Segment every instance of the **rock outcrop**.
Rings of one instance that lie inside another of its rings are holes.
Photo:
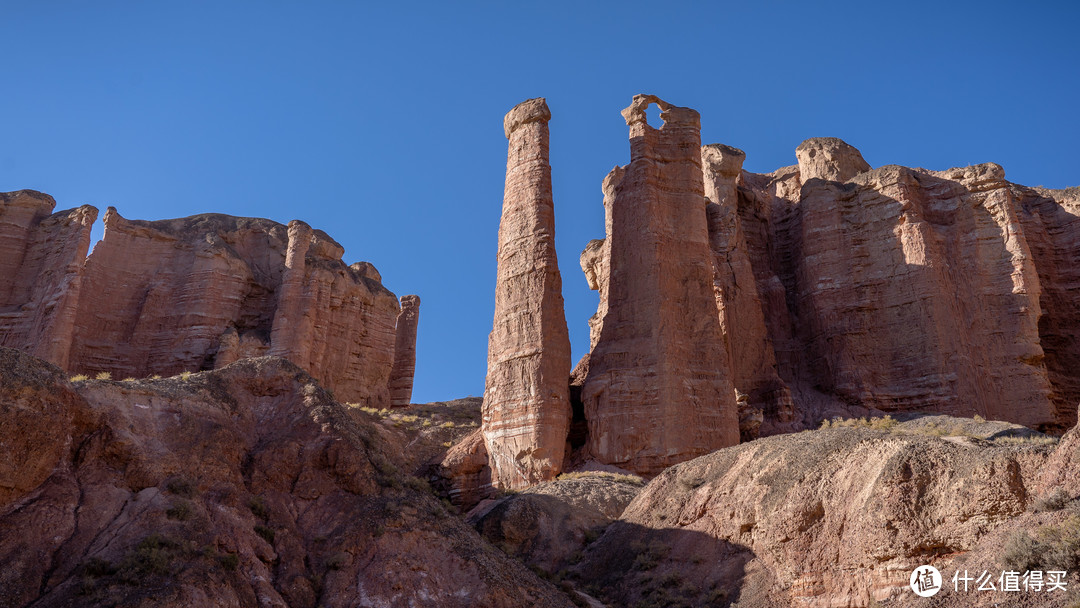
[[[799,164],[762,175],[741,170],[743,152],[717,143],[700,149],[715,298],[681,306],[681,319],[697,318],[686,310],[718,316],[727,351],[719,375],[729,375],[735,388],[742,440],[816,425],[824,418],[883,412],[928,412],[996,418],[1059,432],[1072,425],[1080,395],[1080,329],[1080,272],[1080,228],[1077,190],[1052,191],[1010,184],[1000,166],[992,164],[938,171],[890,166],[872,169],[857,149],[834,137],[805,140],[795,152]],[[646,258],[635,239],[662,232],[651,227],[626,224],[622,201],[636,172],[632,165],[605,179],[606,239],[590,242],[580,258],[589,286],[601,292],[598,313],[589,321],[593,344],[588,363],[591,376],[607,367],[605,338],[633,328],[621,310],[630,300],[679,293],[678,289],[637,283],[632,290],[615,291],[620,280],[644,281],[651,271],[638,265]],[[670,337],[681,331],[660,317],[640,313],[641,327]],[[684,269],[697,265],[695,254],[665,250]],[[679,238],[696,232],[691,222],[677,221]],[[587,380],[583,392],[585,402],[603,389]],[[630,257],[617,251],[620,240],[634,242]],[[674,171],[653,169],[653,179],[673,179]],[[644,150],[650,138],[640,137],[635,149]],[[647,205],[636,203],[627,208],[642,214]],[[614,356],[627,358],[632,349],[623,348]],[[592,425],[597,413],[585,412]]]
[[[893,426],[832,428],[760,439],[673,466],[651,481],[596,543],[590,544],[575,579],[604,591],[606,601],[625,607],[645,602],[667,606],[737,605],[742,606],[872,606],[876,600],[909,601],[908,576],[917,565],[936,564],[977,547],[982,537],[1012,524],[1036,500],[1033,490],[1040,468],[1053,448],[1042,443],[996,443],[979,438],[1027,431],[996,423],[975,423],[940,416],[932,427],[915,420]],[[993,553],[979,555],[980,569],[991,569],[998,564]],[[954,428],[968,436],[951,437]]]
[[[778,375],[775,354],[765,321],[764,310],[739,217],[737,183],[745,155],[742,151],[728,146],[715,144],[701,147],[710,246],[714,257],[714,288],[717,308],[728,351],[733,383],[738,394],[740,434],[743,441],[756,438],[767,415],[769,422],[766,428],[772,434],[794,421],[793,403],[789,389]]]
[[[389,381],[389,386],[391,405],[395,407],[402,407],[411,404],[416,356],[416,342],[418,329],[420,298],[416,295],[405,295],[400,298],[400,311],[397,317],[395,329],[395,341],[393,365]]]
[[[0,471],[0,607],[123,606],[165,607],[212,606],[314,608],[356,606],[493,606],[573,606],[560,591],[486,543],[411,479],[398,473],[400,448],[384,443],[373,424],[356,420],[306,373],[283,358],[247,359],[217,370],[180,378],[124,382],[92,381],[69,384],[58,369],[18,351],[0,348],[0,409],[0,444],[13,447],[25,466]]]
[[[603,246],[609,269],[605,314],[590,359],[582,396],[588,428],[588,451],[596,460],[645,475],[654,475],[674,463],[739,442],[739,425],[729,365],[716,309],[713,287],[713,256],[710,250],[700,152],[700,123],[697,111],[673,106],[654,97],[639,95],[623,113],[630,130],[631,160],[616,187],[610,206],[610,243]],[[654,102],[661,108],[664,124],[657,129],[647,125],[645,109]]]
[[[554,213],[549,160],[549,109],[543,99],[531,99],[516,106],[504,118],[504,133],[509,140],[504,199],[498,239],[498,263],[493,330],[490,334],[482,429],[494,481],[499,487],[518,488],[552,478],[561,471],[571,413],[567,382],[570,371],[570,347],[554,240]]]
[[[19,348],[64,367],[68,365],[70,346],[82,284],[80,272],[88,250],[92,225],[97,217],[97,210],[89,205],[52,214],[56,202],[49,196],[30,189],[8,193],[0,193],[0,346]]]
[[[324,233],[296,220],[287,228],[270,220],[211,214],[151,222],[124,219],[113,207],[105,213],[105,236],[87,259],[91,226],[98,212],[90,206],[51,215],[53,198],[27,190],[0,197],[0,265],[0,344],[23,349],[73,372],[93,374],[107,372],[117,378],[169,375],[223,367],[242,358],[273,354],[286,357],[311,372],[343,399],[382,408],[390,403],[388,384],[393,364],[398,299],[381,284],[376,270],[368,264],[346,266],[341,260],[344,249]]]

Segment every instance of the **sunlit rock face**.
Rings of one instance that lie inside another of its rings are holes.
[[[554,209],[552,197],[548,121],[552,117],[544,99],[530,99],[514,107],[504,118],[505,135],[509,139],[504,198],[498,238],[498,260],[493,328],[489,340],[487,376],[482,413],[482,430],[494,482],[498,487],[517,488],[554,478],[562,469],[571,412],[568,393],[570,366],[570,345],[563,305],[562,287],[554,241]]]
[[[93,374],[108,372],[115,378],[165,376],[222,367],[243,358],[272,354],[286,357],[315,375],[344,400],[380,407],[390,405],[388,383],[394,358],[395,324],[399,309],[397,298],[381,284],[376,270],[368,264],[345,265],[341,259],[344,249],[325,233],[296,220],[287,227],[271,220],[210,214],[160,221],[127,220],[111,207],[105,214],[105,235],[87,258],[91,228],[98,211],[88,206],[52,214],[54,199],[34,191],[0,194],[0,344],[25,350],[73,372]]]
[[[631,161],[615,187],[610,207],[610,234],[604,247],[609,269],[605,314],[589,359],[589,370],[581,394],[588,426],[588,452],[596,460],[650,476],[670,465],[739,442],[739,425],[728,357],[718,317],[713,286],[713,256],[710,248],[700,151],[700,123],[697,111],[674,106],[652,96],[639,95],[623,113],[630,130]],[[645,109],[654,102],[661,108],[663,124],[658,129],[647,124]]]

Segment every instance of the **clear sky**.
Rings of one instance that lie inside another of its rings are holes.
[[[242,2],[0,2],[0,76],[5,87],[0,97],[0,191],[32,188],[52,194],[61,210],[83,204],[114,206],[128,219],[161,219],[210,212],[305,221],[326,231],[346,247],[345,262],[374,262],[392,292],[422,296],[414,401],[427,401],[482,394],[494,302],[495,257],[506,153],[501,117],[520,100],[543,95],[552,109],[551,144],[558,249],[575,360],[588,350],[587,320],[597,305],[577,264],[587,240],[604,236],[600,181],[614,165],[628,162],[627,129],[619,114],[635,93],[651,93],[701,112],[703,143],[725,143],[747,151],[746,169],[765,173],[794,162],[796,145],[808,137],[836,136],[859,148],[871,165],[899,164],[937,169],[991,161],[1001,164],[1012,182],[1053,187],[1080,185],[1080,2],[578,2],[483,3]]]

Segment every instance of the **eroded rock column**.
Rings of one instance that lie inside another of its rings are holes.
[[[308,358],[307,354],[309,337],[306,326],[308,322],[304,293],[305,266],[307,251],[311,244],[313,231],[309,225],[299,220],[293,220],[288,225],[288,244],[285,263],[272,329],[270,355],[288,358],[301,367],[308,367]]]
[[[591,358],[582,396],[589,428],[588,450],[595,459],[645,475],[654,475],[668,466],[740,441],[734,392],[713,290],[713,258],[709,243],[700,152],[700,121],[698,112],[669,104],[652,96],[638,95],[623,114],[630,129],[631,161],[616,188],[611,210],[608,308]],[[664,124],[658,129],[647,125],[645,109],[654,102],[660,107]]]
[[[411,403],[415,367],[416,345],[418,326],[420,299],[418,295],[405,295],[400,298],[401,309],[396,321],[394,361],[389,382],[391,405],[395,407],[405,407]]]
[[[482,410],[483,432],[494,484],[506,488],[517,488],[552,478],[561,471],[570,417],[567,380],[570,372],[570,348],[554,240],[554,215],[549,160],[549,110],[543,98],[524,101],[504,116],[504,130],[509,143],[503,207],[499,230],[495,312],[489,342],[487,379]]]

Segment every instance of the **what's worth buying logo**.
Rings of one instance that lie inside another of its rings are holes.
[[[978,575],[978,571],[970,572],[957,570],[952,578],[952,591],[960,593],[975,591],[1032,592],[1044,592],[1067,591],[1067,571],[1026,571],[1022,573],[1014,570],[1000,571],[996,577],[989,571],[984,570]],[[913,570],[909,579],[909,586],[914,593],[921,597],[931,597],[941,591],[944,582],[941,573],[931,565],[922,565]]]
[[[932,566],[924,565],[916,568],[911,574],[909,582],[910,587],[919,597],[931,597],[940,591],[942,584],[942,580],[940,572]]]

